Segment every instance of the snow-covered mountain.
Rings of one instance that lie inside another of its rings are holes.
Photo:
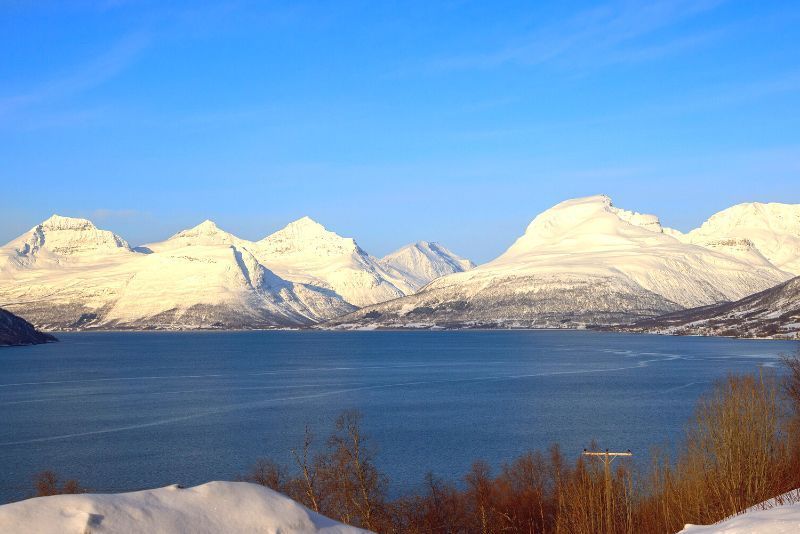
[[[751,261],[769,262],[781,269],[795,275],[800,275],[800,204],[762,203],[745,203],[730,207],[712,216],[698,228],[681,237],[685,241],[738,256]]]
[[[466,271],[475,267],[474,263],[457,255],[438,243],[423,241],[409,244],[387,255],[380,260],[382,265],[388,270],[399,272],[412,287],[416,291],[436,279],[449,274]]]
[[[125,240],[109,231],[99,229],[86,219],[64,217],[53,215],[27,232],[0,249],[0,272],[7,272],[26,267],[65,264],[77,265],[121,261],[135,253]]]
[[[677,534],[791,534],[800,531],[800,489],[795,489],[777,497],[769,499],[715,523],[707,525],[686,524]]]
[[[442,266],[429,266],[427,272],[404,273],[364,252],[352,238],[341,237],[306,216],[258,242],[247,241],[221,229],[211,220],[181,231],[166,240],[133,248],[118,235],[99,229],[86,219],[53,216],[0,249],[0,304],[23,313],[38,326],[51,329],[78,328],[240,328],[308,325],[352,312],[357,306],[385,301],[412,293],[419,285],[421,279]],[[461,260],[442,247],[430,248],[443,254],[439,262]]]
[[[328,289],[339,295],[352,305],[362,306],[381,302],[413,293],[415,287],[399,273],[385,268],[380,261],[368,254],[358,246],[354,239],[342,237],[308,217],[303,217],[256,243],[253,252],[259,260],[284,279]]]
[[[99,230],[88,220],[54,216],[0,249],[4,262],[0,268],[0,303],[13,311],[22,311],[37,326],[53,329],[88,327],[117,328],[232,328],[306,325],[351,311],[355,308],[331,291],[282,279],[258,261],[248,249],[248,243],[220,230],[210,221],[177,234],[168,240],[134,250],[123,240],[110,232]]]
[[[796,339],[800,338],[800,277],[796,277],[777,286],[733,302],[727,302],[685,310],[638,322],[626,329],[632,331],[687,335],[720,335],[740,337],[778,337]]]
[[[192,228],[180,231],[164,241],[156,243],[146,244],[136,249],[146,252],[161,252],[185,247],[198,246],[233,245],[238,246],[243,248],[252,247],[252,243],[246,240],[241,239],[221,229],[212,220],[206,220]]]
[[[259,241],[244,240],[207,221],[162,241],[134,248],[119,236],[96,227],[86,219],[53,216],[0,249],[0,305],[23,315],[40,328],[240,328],[307,325],[334,319],[333,324],[392,326],[441,325],[560,326],[625,323],[684,309],[735,300],[784,282],[800,269],[800,206],[777,204],[741,204],[714,215],[699,229],[685,234],[662,226],[657,217],[616,208],[605,195],[565,201],[537,216],[524,233],[503,255],[479,268],[435,243],[422,242],[406,246],[380,260],[371,256],[351,238],[342,237],[309,218],[303,217]],[[360,306],[368,307],[343,318]]]
[[[608,197],[601,195],[565,201],[537,216],[518,240],[500,257],[470,271],[448,275],[433,281],[417,294],[362,309],[332,322],[333,326],[491,325],[548,327],[625,322],[701,305],[737,299],[785,281],[790,275],[768,263],[758,264],[727,254],[680,241],[663,230],[657,217],[619,209],[613,206]]]

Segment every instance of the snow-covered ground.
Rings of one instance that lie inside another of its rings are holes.
[[[742,514],[727,519],[712,525],[687,525],[679,534],[795,534],[800,533],[800,491],[794,491],[775,500],[771,500],[754,507]]]
[[[259,485],[242,482],[211,482],[191,488],[181,488],[177,486],[120,494],[84,494],[41,497],[0,506],[0,533],[67,534],[99,534],[103,533],[150,534],[194,534],[245,533],[303,534],[308,533],[333,534],[355,534],[367,531],[344,525],[317,514],[285,496]]]

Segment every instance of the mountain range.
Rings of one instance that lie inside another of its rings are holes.
[[[800,212],[800,206],[744,205],[730,209],[743,215],[724,219],[727,224],[717,224],[717,216],[702,226],[702,240],[697,233],[684,234],[662,226],[656,216],[619,209],[604,195],[567,200],[536,216],[521,237],[498,258],[471,270],[438,278],[413,295],[364,308],[328,323],[342,328],[477,327],[574,327],[634,322],[641,319],[704,305],[736,300],[786,281],[794,274],[789,270],[800,255],[787,254],[776,243],[792,242]],[[747,243],[747,253],[724,243],[743,242],[750,227],[764,230]],[[769,224],[778,212],[782,223]],[[770,258],[781,258],[781,267],[771,262]]]
[[[412,243],[382,258],[372,257],[351,238],[342,237],[306,216],[259,240],[243,240],[208,221],[179,232],[164,241],[133,247],[122,238],[84,219],[53,216],[0,249],[0,304],[45,329],[101,328],[110,329],[247,328],[294,327],[322,324],[334,328],[482,327],[575,327],[636,323],[662,315],[735,301],[782,284],[800,272],[800,205],[751,203],[734,206],[713,216],[697,229],[686,233],[662,226],[658,217],[618,208],[604,194],[564,201],[536,216],[521,236],[499,257],[478,267],[434,242]]]
[[[0,249],[0,305],[18,312],[38,326],[47,329],[95,328],[118,329],[227,328],[263,328],[314,324],[345,314],[363,306],[403,296],[429,281],[433,273],[453,272],[470,263],[437,246],[431,253],[406,264],[403,271],[366,253],[353,239],[341,237],[306,216],[257,242],[241,239],[206,221],[160,242],[131,247],[122,237],[98,228],[88,220],[54,215]]]

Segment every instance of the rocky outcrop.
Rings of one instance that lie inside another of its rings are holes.
[[[49,334],[38,331],[27,321],[3,309],[0,309],[0,346],[9,346],[38,344],[58,341],[55,337]]]

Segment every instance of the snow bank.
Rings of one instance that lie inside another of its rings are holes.
[[[131,533],[163,534],[172,533],[295,533],[355,534],[367,531],[341,524],[313,512],[285,496],[259,485],[242,482],[211,482],[187,489],[175,485],[157,489],[118,494],[88,494],[41,497],[0,506],[0,532],[35,532],[40,534]]]
[[[795,534],[800,532],[800,489],[779,498],[754,507],[741,514],[708,526],[688,525],[678,534],[709,534],[714,533],[737,534]]]

